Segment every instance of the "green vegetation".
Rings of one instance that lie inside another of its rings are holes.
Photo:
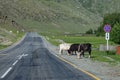
[[[24,33],[22,32],[20,32],[20,33],[13,36],[12,36],[8,34],[4,33],[5,35],[4,37],[3,35],[3,39],[6,41],[1,42],[0,45],[0,49],[2,49],[6,48],[10,46],[21,39],[23,37]],[[11,33],[10,32],[10,34],[11,34]],[[1,35],[2,35],[2,34],[1,33]]]
[[[120,44],[120,23],[116,23],[112,29],[111,34],[111,40],[118,44]]]
[[[104,39],[104,37],[96,37],[96,36],[67,36],[67,35],[66,36],[63,36],[61,35],[61,36],[60,35],[59,36],[58,35],[56,36],[54,35],[54,36],[50,36],[50,35],[46,37],[49,37],[49,39],[50,41],[55,42],[55,43],[53,43],[54,45],[59,45],[60,42],[59,42],[59,40],[63,40],[64,42],[66,42],[66,43],[90,43],[93,44],[94,48],[98,48],[100,44],[106,44],[106,40]],[[115,44],[113,42],[110,42],[110,44]],[[53,41],[52,40],[53,40]],[[58,43],[57,43],[58,42]],[[57,44],[56,43],[57,43]]]
[[[120,44],[120,34],[119,36],[120,32],[120,13],[114,13],[110,14],[106,14],[104,17],[104,19],[101,25],[98,29],[97,32],[96,30],[98,37],[99,35],[103,36],[105,33],[103,29],[104,25],[109,24],[111,27],[111,31],[110,34],[111,34],[110,38],[111,36],[110,40],[116,43]]]
[[[24,32],[22,32],[20,27],[18,26],[20,25],[12,25],[12,22],[8,19],[5,20],[4,18],[1,18],[0,25],[0,49],[6,48],[7,47],[13,44],[17,41],[21,39],[21,38],[24,34]]]
[[[115,55],[115,51],[111,51],[108,53],[104,51],[101,51],[93,50],[92,53],[93,54],[92,59],[94,61],[98,61],[105,62],[109,63],[109,64],[114,66],[115,65],[119,64],[120,62],[120,55],[116,54]]]
[[[104,35],[104,30],[103,29],[104,25],[108,24],[111,25],[111,28],[114,28],[114,25],[119,24],[120,24],[120,13],[107,13],[109,14],[105,14],[103,18],[104,18],[104,19],[101,24],[99,28],[98,26],[97,33],[98,36],[101,35],[99,36]]]
[[[0,49],[3,49],[8,47],[8,45],[0,45]]]

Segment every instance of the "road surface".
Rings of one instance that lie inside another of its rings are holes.
[[[21,41],[15,45],[4,50],[0,51],[0,80],[96,80],[91,77],[75,68],[56,57],[52,54],[51,53],[45,45],[43,40],[37,33],[31,32],[32,33],[27,33]]]

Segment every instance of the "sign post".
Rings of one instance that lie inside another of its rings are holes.
[[[109,39],[109,34],[108,31],[105,35],[105,39],[107,40],[107,52],[109,49],[108,41]]]
[[[107,42],[107,51],[109,51],[109,46],[108,42],[110,37],[109,35],[110,29],[111,31],[111,26],[107,24],[107,25],[104,26],[104,30],[106,33],[105,34],[105,38]]]

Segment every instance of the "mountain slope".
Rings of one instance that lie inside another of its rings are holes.
[[[119,6],[120,1],[118,0],[1,0],[0,3],[0,16],[8,16],[8,19],[14,20],[17,23],[24,26],[24,28],[26,28],[33,31],[34,30],[39,32],[54,33],[83,33],[89,29],[92,28],[92,29],[96,29],[99,25],[102,20],[102,17],[107,13],[118,12],[120,7]]]

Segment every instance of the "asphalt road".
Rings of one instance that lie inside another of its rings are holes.
[[[68,64],[56,57],[52,54],[51,53],[45,45],[42,38],[36,33],[32,32],[31,33],[27,33],[21,41],[15,45],[4,50],[0,51],[0,80],[96,80],[86,74],[80,71]]]

